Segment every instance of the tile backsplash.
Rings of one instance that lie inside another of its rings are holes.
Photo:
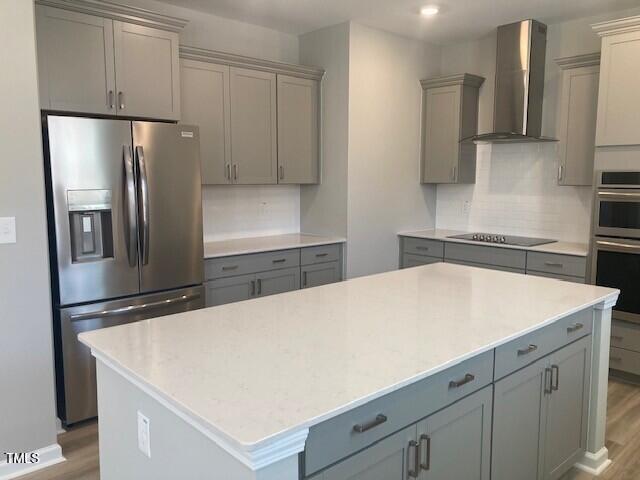
[[[203,186],[203,223],[204,241],[211,241],[245,237],[270,235],[300,232],[300,187],[296,185],[235,186]]]
[[[437,228],[471,231],[482,231],[552,238],[565,241],[588,242],[592,199],[592,187],[558,186],[557,181],[558,164],[557,153],[557,144],[553,143],[521,144],[478,145],[476,183],[472,185],[438,185],[437,192],[436,222]]]

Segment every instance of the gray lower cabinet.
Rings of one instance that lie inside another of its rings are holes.
[[[255,274],[216,279],[205,283],[206,291],[206,306],[220,305],[250,299],[255,293]]]
[[[341,280],[341,267],[340,262],[336,261],[323,263],[312,265],[305,265],[301,267],[302,282],[301,285],[302,288],[309,288],[337,282]]]
[[[412,267],[426,265],[434,263],[439,263],[443,261],[441,258],[427,256],[423,256],[410,254],[405,253],[402,258],[402,268],[410,268]]]
[[[256,296],[266,296],[289,291],[300,289],[300,268],[287,268],[278,270],[264,272],[256,274]]]
[[[588,408],[588,384],[591,356],[591,336],[587,336],[516,372],[495,383],[492,455],[492,480],[511,480],[515,478],[522,480],[555,479],[566,473],[567,469],[579,459],[586,449],[586,431]]]

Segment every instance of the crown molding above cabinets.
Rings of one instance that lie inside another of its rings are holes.
[[[290,64],[266,60],[235,54],[211,50],[188,46],[180,46],[180,57],[184,59],[227,65],[234,67],[247,68],[254,70],[259,70],[271,73],[286,75],[314,80],[321,80],[325,72],[322,68]]]
[[[34,0],[37,5],[49,6],[76,12],[98,16],[158,29],[170,31],[179,33],[187,24],[188,20],[161,14],[144,9],[102,0]]]
[[[592,52],[594,53],[557,58],[555,61],[558,66],[563,70],[582,67],[596,66],[600,65],[600,59],[601,55],[600,52]]]
[[[484,77],[479,76],[467,73],[459,74],[420,80],[423,89],[440,87],[458,85],[479,88],[485,80]]]
[[[592,29],[601,37],[637,31],[640,31],[640,16],[634,16],[630,17],[596,23],[591,25]]]

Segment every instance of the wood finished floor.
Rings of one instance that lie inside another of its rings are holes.
[[[614,464],[601,476],[596,477],[574,470],[565,475],[561,480],[640,480],[640,387],[612,379],[609,382],[607,432],[607,447]],[[20,477],[20,480],[99,480],[98,443],[98,431],[96,422],[72,429],[58,437],[67,461],[40,472]]]

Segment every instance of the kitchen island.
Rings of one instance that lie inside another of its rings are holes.
[[[97,361],[101,471],[101,479],[186,479],[255,480],[444,479],[494,479],[556,478],[573,465],[597,474],[610,463],[604,441],[611,309],[619,295],[617,290],[451,264],[435,264],[349,280],[345,282],[149,320],[80,335],[81,341],[90,347]]]

